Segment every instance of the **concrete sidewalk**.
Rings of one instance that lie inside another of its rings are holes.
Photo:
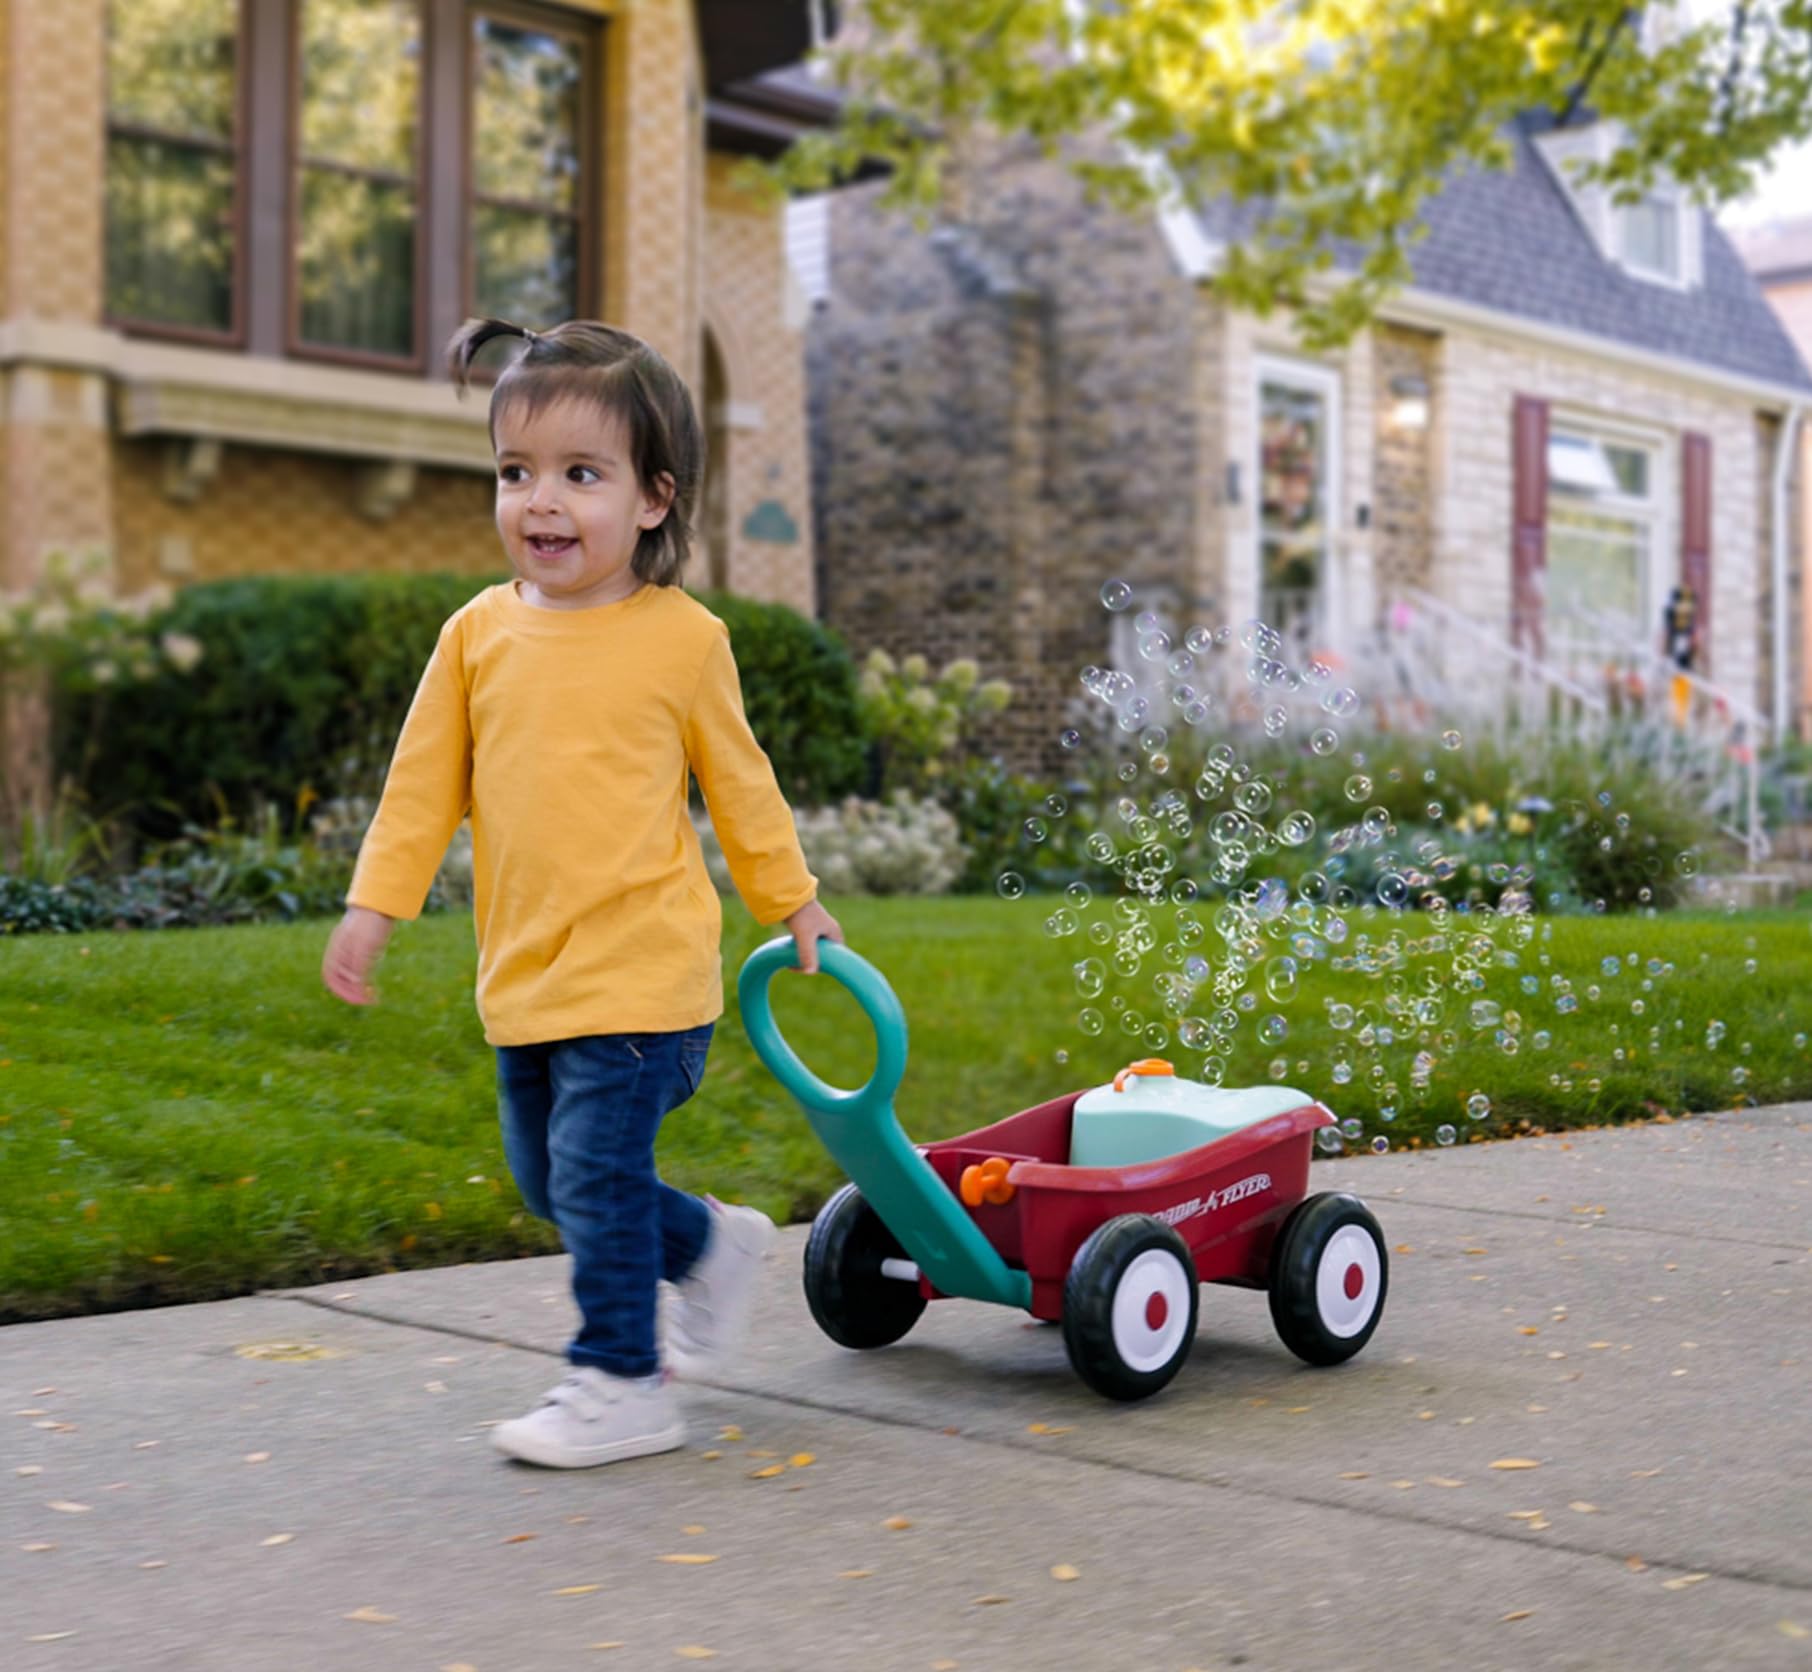
[[[940,1302],[897,1348],[851,1355],[817,1334],[798,1287],[802,1226],[785,1233],[747,1360],[727,1385],[687,1391],[691,1449],[593,1472],[544,1473],[501,1461],[483,1437],[555,1380],[571,1314],[561,1259],[412,1273],[217,1304],[0,1330],[5,1499],[0,1667],[63,1669],[659,1669],[711,1654],[722,1667],[994,1672],[1132,1668],[1812,1668],[1812,1105],[1576,1136],[1317,1165],[1314,1188],[1354,1188],[1372,1204],[1395,1251],[1384,1324],[1362,1356],[1335,1371],[1303,1368],[1276,1343],[1262,1295],[1208,1288],[1193,1359],[1163,1396],[1131,1408],[1100,1401],[1069,1372],[1059,1333],[997,1308]]]

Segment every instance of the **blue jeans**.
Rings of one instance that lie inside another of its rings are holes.
[[[572,1288],[583,1321],[568,1350],[571,1362],[629,1378],[653,1375],[660,1367],[656,1336],[657,1281],[682,1279],[705,1249],[712,1212],[702,1200],[662,1184],[655,1172],[653,1143],[662,1118],[693,1096],[703,1075],[713,1024],[676,1032],[598,1035],[497,1049],[503,1143],[509,1166],[529,1209],[555,1223],[573,1260]]]

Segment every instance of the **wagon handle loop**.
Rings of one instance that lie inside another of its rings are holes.
[[[854,1090],[831,1086],[810,1070],[782,1035],[771,1011],[770,984],[777,971],[797,967],[797,946],[792,936],[781,936],[758,948],[746,961],[738,979],[738,998],[744,1026],[757,1055],[782,1086],[809,1110],[826,1115],[848,1115],[869,1110],[891,1113],[893,1098],[903,1078],[907,1053],[907,1029],[903,1008],[888,982],[868,961],[837,942],[821,941],[818,948],[821,970],[845,987],[856,999],[875,1028],[877,1057],[874,1071],[866,1085]]]

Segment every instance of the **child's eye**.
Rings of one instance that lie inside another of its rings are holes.
[[[501,482],[508,483],[514,483],[521,480],[523,472],[522,466],[515,464],[508,464],[499,468],[498,477]]]
[[[569,467],[567,474],[569,479],[579,483],[584,483],[601,480],[599,473],[591,467],[576,465]]]

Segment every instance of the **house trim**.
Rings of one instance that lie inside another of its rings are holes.
[[[1434,330],[1464,327],[1568,350],[1667,378],[1696,389],[1752,399],[1760,409],[1781,414],[1812,399],[1812,390],[1799,389],[1627,344],[1600,335],[1538,321],[1409,286],[1388,299],[1378,316],[1382,321]]]

